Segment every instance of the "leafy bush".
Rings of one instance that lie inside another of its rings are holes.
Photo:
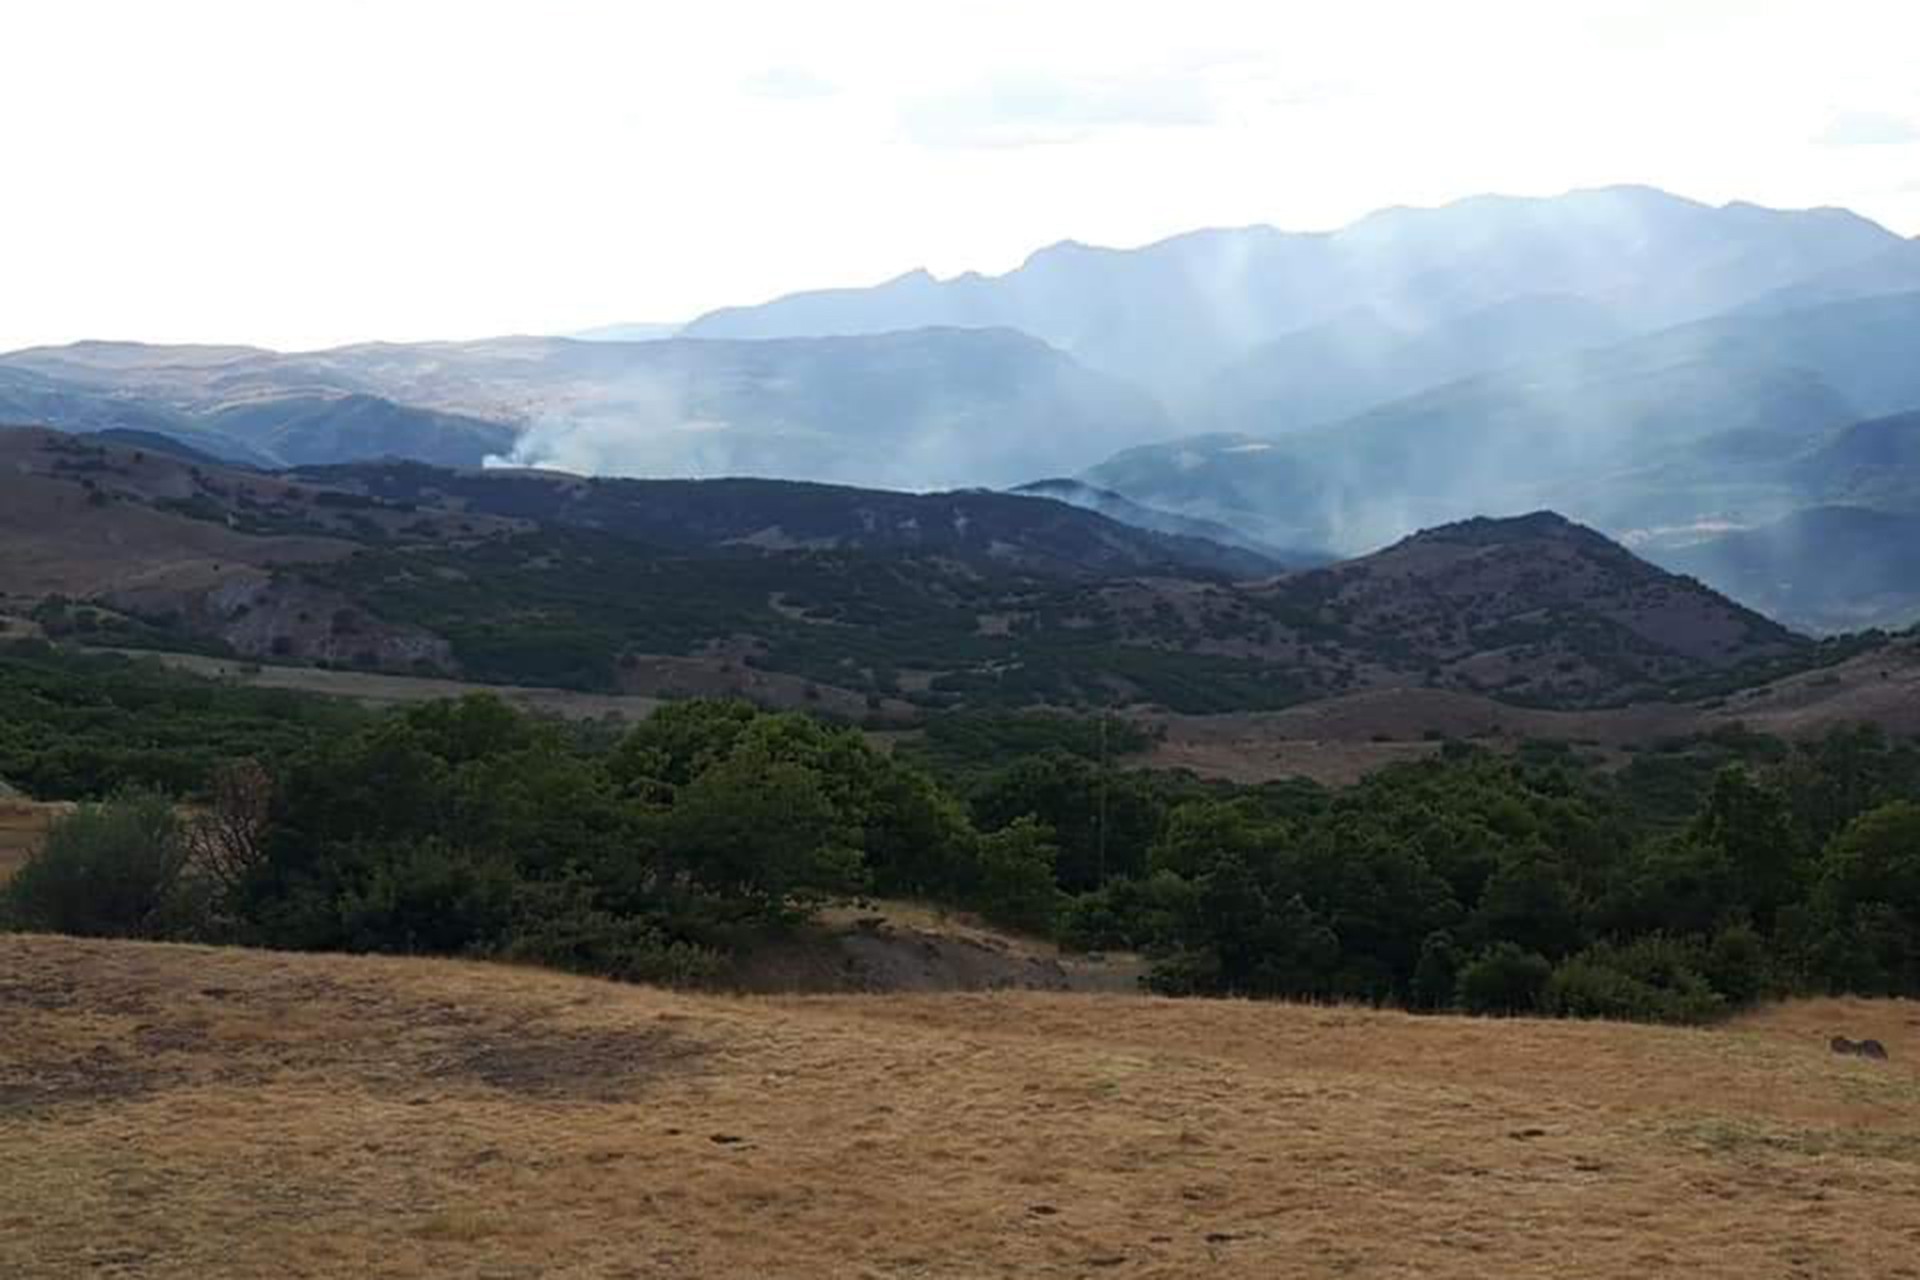
[[[1194,912],[1194,886],[1179,874],[1162,869],[1143,879],[1118,878],[1094,891],[1069,899],[1059,921],[1059,939],[1064,946],[1085,951],[1120,949],[1163,954],[1179,944],[1184,921]]]
[[[1700,1023],[1723,1013],[1727,1002],[1697,970],[1698,957],[1692,947],[1654,935],[1621,946],[1601,943],[1568,959],[1555,969],[1545,991],[1544,1011],[1562,1016],[1673,1023]]]
[[[5,915],[15,927],[86,936],[154,938],[192,936],[202,919],[202,888],[190,879],[186,842],[170,801],[158,793],[129,791],[104,802],[85,805],[52,824],[43,847],[23,864],[4,888]]]
[[[1525,950],[1515,943],[1503,941],[1488,947],[1462,968],[1458,976],[1456,998],[1461,1008],[1470,1013],[1510,1015],[1540,1011],[1553,971],[1551,963],[1538,953]]]
[[[600,904],[595,887],[584,878],[574,877],[558,882],[521,885],[510,935],[496,951],[500,958],[636,982],[687,983],[712,977],[724,967],[725,955],[714,949],[670,937],[656,920],[614,912]]]

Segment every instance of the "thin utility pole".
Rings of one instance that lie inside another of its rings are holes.
[[[1098,732],[1100,775],[1099,781],[1097,826],[1098,868],[1098,881],[1103,886],[1107,877],[1108,807],[1109,772],[1107,724],[1107,709],[1103,704],[1100,709],[1099,728]]]

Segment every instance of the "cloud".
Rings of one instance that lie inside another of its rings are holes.
[[[909,138],[925,146],[942,148],[1015,147],[1068,143],[1106,129],[1202,127],[1214,123],[1218,113],[1206,84],[1196,77],[1161,74],[1099,75],[1067,78],[1032,74],[1004,74],[944,92],[911,99],[902,107],[901,122]]]
[[[742,89],[750,96],[783,101],[815,100],[835,96],[840,92],[840,85],[804,68],[793,66],[775,66],[762,69],[742,81]]]
[[[1814,141],[1820,145],[1834,147],[1877,145],[1902,145],[1920,143],[1920,122],[1896,114],[1883,112],[1844,112],[1834,116]]]

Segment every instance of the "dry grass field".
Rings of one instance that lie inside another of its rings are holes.
[[[1495,749],[1510,749],[1528,738],[1577,743],[1617,760],[1623,752],[1669,738],[1711,733],[1734,725],[1791,739],[1814,738],[1843,726],[1871,722],[1898,736],[1920,733],[1920,641],[1906,639],[1838,664],[1700,703],[1646,703],[1596,710],[1554,710],[1516,706],[1458,691],[1417,688],[1375,689],[1318,700],[1276,712],[1139,717],[1162,731],[1159,741],[1137,763],[1159,768],[1180,768],[1248,784],[1299,775],[1332,786],[1346,786],[1386,765],[1434,754],[1444,738],[1466,739]]]
[[[609,716],[641,720],[661,705],[658,699],[629,695],[598,694],[551,688],[491,685],[449,679],[287,665],[274,665],[194,654],[132,649],[98,649],[136,658],[154,658],[172,668],[250,685],[335,696],[377,707],[402,706],[482,692],[497,695],[525,709],[572,719],[595,719]]]
[[[71,809],[70,805],[36,803],[0,793],[0,884],[4,882],[41,842],[52,819]]]
[[[535,971],[438,961],[329,957],[0,937],[0,1275],[12,1277],[922,1277],[1457,1276],[1915,1277],[1920,1264],[1920,1006],[1830,1001],[1786,1007],[1714,1031],[1420,1018],[1355,1010],[1058,994],[717,998],[618,986]],[[1833,1057],[1824,1041],[1833,1032],[1886,1041],[1890,1063]]]

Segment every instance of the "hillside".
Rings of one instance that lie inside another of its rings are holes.
[[[1724,477],[1725,447],[1715,441],[1757,439],[1778,457],[1859,416],[1853,404],[1810,371],[1730,355],[1708,360],[1680,358],[1664,346],[1639,343],[1525,366],[1427,391],[1339,423],[1275,437],[1206,436],[1128,451],[1085,473],[1085,478],[1149,505],[1221,521],[1272,541],[1326,545],[1349,553],[1388,541],[1423,525],[1553,503],[1608,528],[1623,511],[1637,521],[1683,523],[1720,507],[1714,483]],[[1692,486],[1664,477],[1660,463],[1693,445],[1722,467]],[[1647,483],[1622,476],[1643,467]]]
[[[1841,430],[1789,465],[1789,482],[1830,502],[1848,502],[1898,511],[1920,512],[1920,411],[1855,423]]]
[[[1364,309],[1262,344],[1225,365],[1208,386],[1191,424],[1210,432],[1278,434],[1346,418],[1378,405],[1478,374],[1619,342],[1631,333],[1602,303],[1571,296],[1522,296],[1426,328],[1413,326],[1391,311]]]
[[[560,472],[497,468],[480,471],[450,471],[413,464],[359,464],[298,470],[295,477],[395,504],[451,505],[460,510],[602,533],[673,551],[859,552],[897,556],[933,556],[975,565],[1072,577],[1147,571],[1259,575],[1273,571],[1280,562],[1257,551],[1214,542],[1197,532],[1153,531],[1043,497],[970,490],[942,493],[907,493],[790,481],[753,479],[651,480],[588,477]]]
[[[366,393],[327,388],[289,391],[276,384],[272,353],[251,353],[178,366],[167,362],[182,358],[177,348],[153,348],[145,365],[119,344],[86,344],[88,361],[31,351],[1,358],[0,423],[50,427],[69,432],[129,432],[173,440],[222,461],[262,467],[390,456],[414,458],[446,465],[478,465],[488,456],[510,450],[519,432],[503,423],[404,405]],[[110,345],[117,359],[91,348]]]
[[[1742,602],[1812,632],[1838,632],[1873,627],[1904,627],[1920,623],[1920,514],[1899,514],[1852,507],[1814,507],[1757,527],[1730,532],[1658,553],[1662,564],[1677,571],[1713,579]]]
[[[157,1280],[299,1272],[310,1277],[497,1275],[637,1276],[1268,1276],[1292,1270],[1360,1275],[1539,1276],[1655,1270],[1699,1276],[1882,1274],[1909,1246],[1906,1206],[1920,1190],[1920,1012],[1901,1002],[1823,1001],[1765,1012],[1715,1031],[1445,1018],[1268,1004],[1023,994],[743,1000],[693,996],[493,966],[10,937],[0,941],[10,998],[0,1004],[0,1158],[13,1173],[7,1213],[33,1229],[0,1232],[0,1270],[25,1277],[112,1268]],[[1831,1034],[1882,1039],[1890,1063],[1835,1057],[1825,1046]]]
[[[16,554],[0,560],[0,590],[64,634],[111,646],[200,648],[217,654],[347,663],[371,670],[643,695],[735,691],[774,675],[813,686],[808,696],[877,711],[909,701],[927,705],[1154,705],[1185,712],[1261,710],[1365,688],[1429,685],[1575,707],[1615,702],[1812,659],[1800,640],[1693,583],[1670,577],[1595,534],[1548,515],[1438,529],[1373,558],[1289,574],[1255,551],[1134,528],[1059,501],[997,493],[905,494],[769,481],[621,481],[522,471],[452,471],[392,462],[276,474],[214,471],[169,456],[41,432],[0,435]]]
[[[1920,404],[1920,363],[1912,360],[1911,336],[1920,320],[1920,294],[1861,299],[1801,311],[1729,315],[1605,347],[1517,365],[1420,392],[1331,424],[1264,435],[1233,433],[1198,436],[1122,452],[1082,474],[1083,480],[1159,510],[1225,523],[1272,545],[1322,545],[1349,554],[1370,549],[1419,527],[1489,513],[1551,507],[1658,553],[1699,540],[1699,530],[1754,527],[1811,507],[1838,503],[1899,504],[1920,486],[1897,446],[1900,417],[1842,435],[1847,424]],[[1287,424],[1282,413],[1263,419],[1271,430]]]
[[[1485,694],[1529,704],[1579,706],[1656,696],[1660,689],[1748,666],[1792,660],[1806,648],[1801,637],[1687,579],[1675,578],[1599,535],[1552,512],[1503,520],[1477,519],[1424,531],[1373,555],[1245,588],[1244,616],[1268,619],[1267,643],[1278,660],[1317,666],[1336,654],[1344,691],[1417,684]]]
[[[411,407],[370,395],[352,394],[341,396],[290,396],[223,407],[205,417],[212,429],[265,453],[282,465],[320,464],[367,458],[396,457],[449,466],[478,466],[489,457],[509,451],[520,433],[510,425],[467,416]]]
[[[1271,548],[1228,525],[1146,507],[1110,490],[1104,490],[1072,478],[1051,478],[1018,485],[1011,492],[1025,496],[1045,498],[1093,511],[1130,526],[1182,537],[1198,538],[1228,546],[1240,546],[1259,553],[1276,564],[1291,567],[1309,567],[1329,561],[1333,557],[1315,550]]]

